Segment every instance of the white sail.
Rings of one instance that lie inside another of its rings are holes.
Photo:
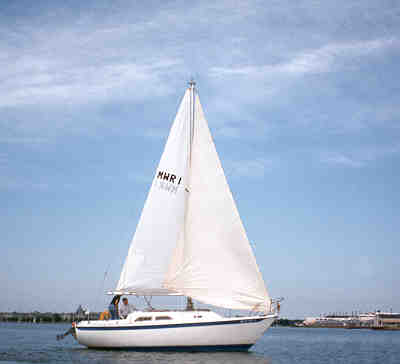
[[[208,304],[233,309],[244,309],[268,312],[270,308],[270,299],[247,237],[228,185],[211,136],[198,96],[196,95],[195,101],[194,120],[189,175],[189,190],[184,225],[170,265],[165,287]]]
[[[174,290],[164,289],[163,284],[170,261],[184,222],[185,199],[188,171],[188,158],[190,143],[190,125],[191,93],[189,88],[183,98],[172,127],[143,210],[116,288],[120,292],[130,292],[142,295],[173,294]]]

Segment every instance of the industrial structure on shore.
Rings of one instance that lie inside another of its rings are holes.
[[[309,327],[326,327],[347,328],[351,329],[360,328],[381,329],[388,330],[400,330],[400,313],[387,312],[375,311],[377,312],[345,314],[331,314],[318,317],[307,317],[300,326]]]

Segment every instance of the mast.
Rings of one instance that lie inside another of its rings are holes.
[[[189,156],[189,164],[191,164],[192,149],[194,133],[194,129],[195,111],[195,92],[196,94],[195,87],[196,84],[193,78],[189,81],[190,95],[190,135]]]
[[[192,155],[192,151],[194,132],[195,109],[195,86],[196,84],[193,78],[189,81],[190,95],[190,130],[189,151],[189,169],[191,165]],[[187,301],[186,310],[189,311],[193,311],[194,307],[193,302],[191,297],[187,296]],[[185,213],[185,220],[186,218],[186,211]],[[187,204],[187,199],[186,202]]]

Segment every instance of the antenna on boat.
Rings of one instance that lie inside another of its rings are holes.
[[[193,76],[188,83],[190,88],[194,88],[195,87],[196,83],[193,78]]]

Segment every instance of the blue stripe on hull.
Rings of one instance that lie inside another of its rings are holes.
[[[173,328],[190,327],[222,325],[241,324],[259,322],[265,319],[263,318],[259,318],[255,319],[248,319],[227,321],[207,322],[176,324],[155,325],[127,326],[78,326],[77,329],[84,331],[111,331],[132,330],[155,329]]]
[[[131,347],[113,348],[109,348],[89,347],[89,349],[104,350],[112,350],[129,351],[152,352],[168,351],[173,352],[200,352],[223,351],[227,352],[242,351],[248,351],[253,344],[239,344],[235,345],[212,345],[190,346],[179,346],[157,347]]]

